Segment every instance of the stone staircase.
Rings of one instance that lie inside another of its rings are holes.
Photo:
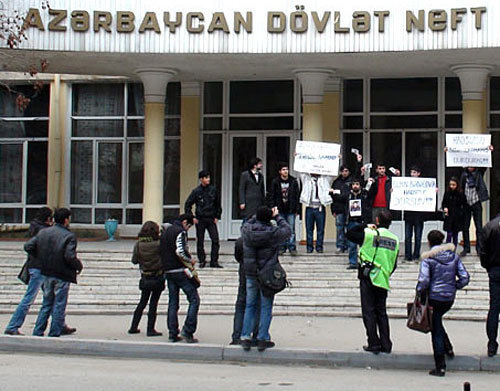
[[[347,260],[346,255],[322,254],[292,256],[286,255],[280,258],[293,286],[275,297],[274,315],[334,316],[356,317],[361,315],[357,272],[346,270]],[[68,314],[132,314],[140,295],[138,288],[139,273],[137,267],[130,262],[131,251],[79,251],[79,256],[85,267],[78,284],[71,287],[67,310]],[[202,286],[200,290],[201,301],[200,314],[232,314],[238,287],[238,266],[231,255],[227,253],[221,255],[220,261],[225,269],[215,269],[205,268],[200,271]],[[471,282],[467,288],[458,292],[455,304],[447,318],[466,320],[485,320],[489,299],[487,273],[480,267],[478,258],[474,256],[464,258],[465,265],[471,276]],[[0,249],[0,313],[12,313],[25,291],[25,286],[16,278],[25,258],[23,251],[13,249]],[[393,317],[406,317],[406,303],[413,299],[419,264],[404,262],[400,257],[398,268],[391,280],[392,290],[389,294],[387,305],[389,315]],[[165,314],[168,301],[167,289],[160,299],[159,312]],[[40,292],[31,311],[36,313],[40,306],[42,296]],[[181,313],[186,310],[186,300],[181,293]]]

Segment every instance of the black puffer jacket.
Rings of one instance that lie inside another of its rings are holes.
[[[204,186],[200,185],[191,192],[185,204],[185,213],[190,214],[192,213],[192,207],[194,203],[196,206],[195,216],[198,218],[215,218],[220,219],[222,211],[220,199],[217,189],[213,185]]]
[[[132,261],[133,264],[140,264],[141,274],[145,276],[157,276],[163,274],[162,265],[160,255],[160,241],[158,240],[153,241],[153,240],[148,241],[141,238],[135,245],[133,250]]]
[[[30,237],[33,237],[37,235],[40,230],[51,227],[51,225],[48,225],[35,219],[30,224],[29,230],[28,232]],[[42,269],[41,268],[41,262],[35,257],[31,255],[28,255],[28,268]]]
[[[83,267],[82,263],[77,259],[76,250],[77,243],[75,234],[61,224],[55,224],[54,226],[42,230],[34,237],[29,240],[24,246],[25,251],[34,256],[41,262],[41,270],[43,275],[59,278],[64,281],[75,283],[77,282],[76,278],[77,272],[81,271]]]
[[[242,230],[244,258],[244,264],[247,277],[257,277],[259,271],[263,269],[266,265],[276,263],[278,259],[279,246],[289,238],[291,234],[291,229],[286,220],[279,216],[276,216],[276,220],[277,226],[260,222],[253,218],[243,225]]]
[[[447,190],[444,195],[441,206],[442,206],[442,209],[447,208],[448,210],[448,215],[444,219],[444,223],[443,228],[445,231],[456,232],[462,231],[464,227],[464,213],[467,202],[464,193],[456,190]]]

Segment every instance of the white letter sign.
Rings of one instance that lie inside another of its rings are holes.
[[[436,207],[436,178],[404,177],[392,177],[392,189],[390,205],[390,209],[394,210],[417,211],[421,211],[434,212]]]
[[[446,134],[447,159],[447,167],[492,167],[491,152],[489,148],[491,144],[491,135],[465,134]]]
[[[294,170],[298,172],[334,176],[338,176],[340,145],[341,144],[305,141],[297,141],[295,151]]]

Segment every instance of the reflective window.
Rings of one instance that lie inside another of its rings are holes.
[[[203,169],[208,170],[211,175],[211,182],[218,190],[221,195],[222,179],[222,134],[205,134],[203,137]]]
[[[97,84],[74,84],[72,88],[73,112],[73,116],[120,116],[124,114],[124,85],[119,83],[113,84],[95,83]]]
[[[204,109],[204,114],[223,114],[223,82],[208,82],[204,84],[204,99],[203,103]]]
[[[438,87],[437,78],[415,78],[413,79],[372,79],[370,82],[370,108],[372,112],[387,112],[410,111],[437,111],[438,107]]]
[[[363,82],[362,78],[357,80],[345,80],[343,84],[343,112],[363,112]]]
[[[268,81],[234,81],[230,83],[230,114],[285,113],[293,113],[294,95],[293,97],[294,85],[293,80],[277,81],[270,80]]]
[[[342,164],[348,166],[352,173],[358,163],[356,157],[351,151],[353,148],[358,150],[363,155],[363,133],[359,132],[360,133],[344,133],[343,138],[343,143],[342,160]]]

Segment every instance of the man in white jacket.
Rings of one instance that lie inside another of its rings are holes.
[[[300,198],[300,202],[306,206],[306,213],[305,218],[306,226],[307,248],[307,253],[312,253],[314,249],[313,240],[314,227],[316,226],[316,251],[323,254],[323,247],[324,233],[326,214],[326,206],[332,203],[332,199],[329,193],[333,179],[331,176],[303,173],[299,175],[302,183],[302,189]]]

